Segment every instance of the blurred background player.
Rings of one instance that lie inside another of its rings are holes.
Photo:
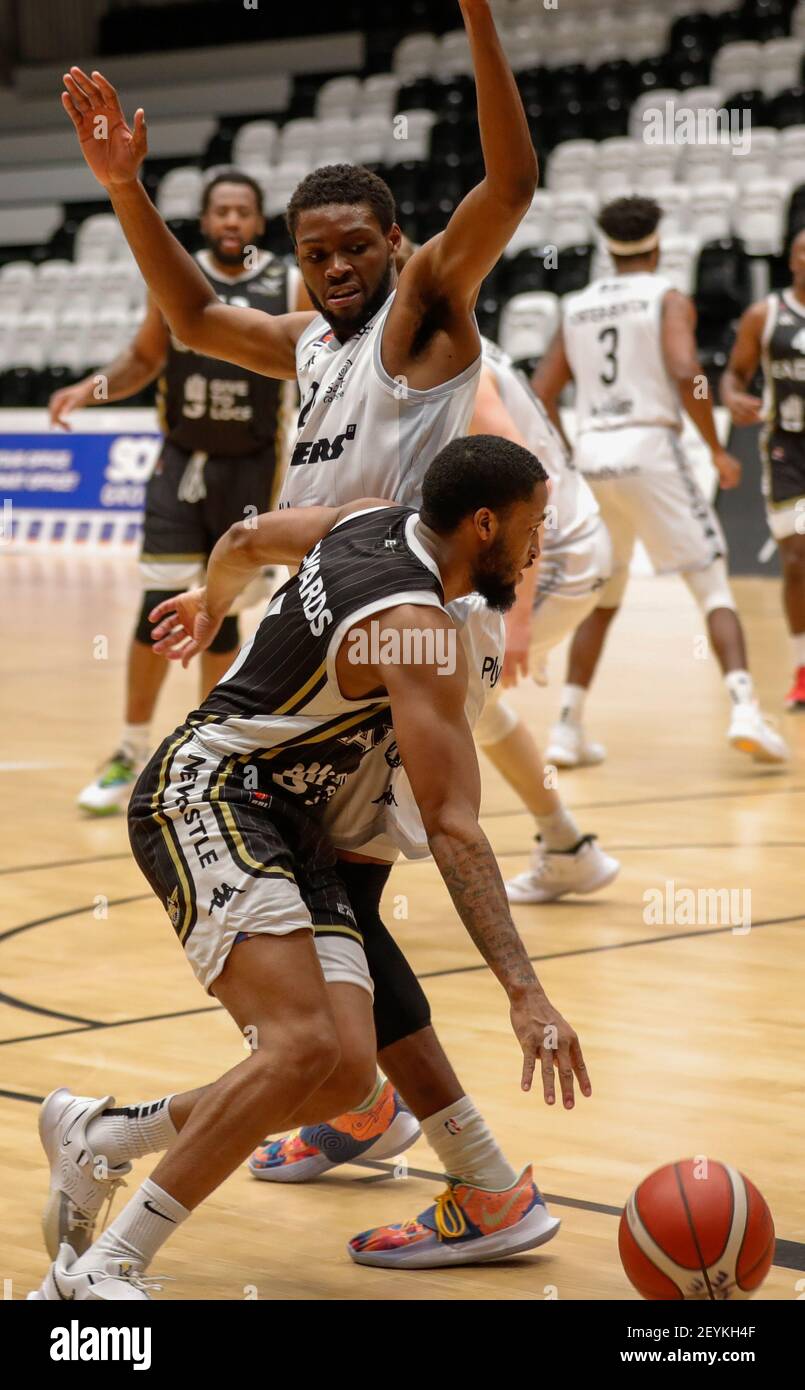
[[[593,611],[576,632],[570,650],[560,720],[552,731],[546,755],[550,763],[566,767],[600,761],[604,749],[587,743],[583,729],[584,703],[611,623],[624,597],[635,540],[642,540],[657,574],[681,573],[703,614],[733,707],[727,736],[731,745],[762,762],[782,762],[789,756],[785,742],[760,712],[747,662],[744,634],[729,585],[726,542],[716,513],[705,497],[680,446],[683,408],[707,444],[722,487],[737,486],[741,465],[719,444],[705,374],[698,360],[695,336],[696,312],[692,301],[658,273],[660,206],[651,199],[626,196],[606,205],[598,219],[614,264],[614,275],[598,280],[562,301],[562,324],[535,373],[534,385],[558,430],[562,430],[558,407],[559,396],[571,379],[576,385],[577,438],[573,457],[592,488],[612,541],[613,571]]]
[[[99,373],[108,380],[104,401],[125,400],[159,376],[158,404],[164,444],[147,488],[140,570],[144,592],[128,658],[125,719],[116,750],[77,799],[81,809],[98,815],[120,812],[152,748],[151,723],[167,665],[152,653],[147,615],[157,601],[198,581],[214,543],[235,520],[268,511],[279,484],[286,440],[289,388],[282,383],[187,349],[170,330],[155,301],[149,297],[146,316],[133,341],[116,360],[78,383],[55,393],[50,402],[51,421],[63,425],[69,412],[95,403]],[[296,268],[256,245],[264,231],[262,191],[253,179],[236,169],[218,170],[204,191],[200,225],[207,245],[194,259],[221,301],[280,315],[295,307],[304,294]],[[203,656],[200,669],[201,699],[219,681],[239,647],[238,618],[234,613],[227,617],[212,649]]]
[[[783,573],[783,604],[792,644],[794,679],[785,701],[789,709],[805,709],[805,442],[805,232],[800,232],[792,242],[789,261],[793,284],[749,307],[742,317],[733,349],[721,383],[722,398],[736,425],[743,426],[764,422],[760,445],[768,526],[779,548]],[[764,399],[747,394],[760,364],[764,375]]]

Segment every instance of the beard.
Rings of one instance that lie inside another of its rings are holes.
[[[208,238],[205,239],[207,248],[219,264],[230,267],[239,266],[242,270],[244,267],[244,261],[245,243],[241,243],[237,251],[223,250],[220,240]]]
[[[387,300],[393,287],[394,265],[390,258],[385,272],[374,293],[370,296],[357,314],[351,319],[333,314],[305,282],[307,291],[313,305],[328,323],[340,341],[344,341],[358,333],[377,312]]]
[[[485,556],[481,557],[471,575],[474,590],[482,596],[493,611],[504,613],[510,610],[516,601],[517,591],[517,578],[511,580],[506,577],[507,571],[504,567],[508,557],[499,538],[493,542]]]

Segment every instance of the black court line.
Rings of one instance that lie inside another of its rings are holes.
[[[96,910],[97,904],[92,903],[37,919],[24,923],[0,933],[0,943],[16,935],[36,927],[75,916],[92,913]],[[111,907],[149,899],[154,895],[150,893],[144,893],[117,899],[107,899],[107,906]]]
[[[622,1215],[622,1207],[544,1192],[543,1196],[548,1204],[618,1217]],[[805,1244],[793,1241],[778,1239],[776,1243],[774,1264],[780,1267],[805,1271]],[[373,1184],[386,1181],[390,1177],[394,1179],[397,1164],[370,1160],[357,1160],[348,1166],[373,1169],[372,1174],[356,1180],[362,1184]],[[434,1171],[406,1166],[405,1175],[435,1182],[440,1185],[447,1183],[446,1175]],[[45,1097],[7,1090],[0,1089],[0,1098],[40,1105]]]
[[[6,1004],[32,1013],[79,1024],[89,1027],[96,1027],[101,1026],[97,1021],[32,1004],[16,997],[0,992],[0,1004]]]
[[[47,870],[51,869],[126,859],[134,862],[130,852],[118,852],[120,853],[103,854],[59,861],[51,861],[43,864],[23,865],[0,868],[0,876],[12,874]]]

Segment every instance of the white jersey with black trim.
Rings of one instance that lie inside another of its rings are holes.
[[[318,315],[298,340],[296,355],[298,383],[302,401],[290,461],[280,498],[279,506],[341,505],[373,495],[408,506],[420,506],[423,476],[432,460],[448,442],[467,433],[473,411],[481,364],[480,358],[452,380],[426,390],[411,389],[403,378],[391,378],[382,363],[383,332],[396,291],[355,336],[341,344],[324,318]]]
[[[542,539],[543,552],[570,544],[574,537],[586,535],[599,512],[599,507],[589,486],[569,456],[541,401],[534,394],[524,373],[514,366],[510,357],[495,344],[483,338],[483,364],[494,374],[503,404],[529,449],[536,455],[547,471],[552,484],[547,517]]]
[[[682,430],[682,415],[679,393],[665,363],[662,346],[661,323],[663,300],[673,284],[664,277],[648,271],[598,279],[581,291],[567,296],[563,302],[562,317],[565,353],[576,383],[576,432],[580,441],[588,434],[650,426]]]

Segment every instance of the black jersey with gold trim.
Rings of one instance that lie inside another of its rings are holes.
[[[192,351],[171,335],[166,363],[158,388],[158,406],[163,432],[174,445],[188,452],[202,451],[213,457],[233,458],[272,449],[280,429],[286,383]],[[265,251],[257,253],[254,265],[233,279],[216,272],[208,252],[198,252],[196,260],[220,300],[229,305],[256,309],[274,315],[286,314],[292,306],[289,302],[290,269],[286,262]]]
[[[274,596],[261,623],[224,678],[178,734],[191,740],[218,771],[198,793],[198,799],[264,803],[277,796],[307,809],[323,808],[365,755],[385,740],[392,727],[387,693],[356,701],[342,696],[334,667],[338,650],[349,628],[374,614],[405,603],[443,607],[444,597],[438,568],[416,535],[418,512],[393,506],[367,509],[345,519],[306,555],[297,574]],[[132,815],[159,810],[159,790],[154,801],[153,779],[149,779],[150,793],[138,812],[138,788],[133,799]]]

